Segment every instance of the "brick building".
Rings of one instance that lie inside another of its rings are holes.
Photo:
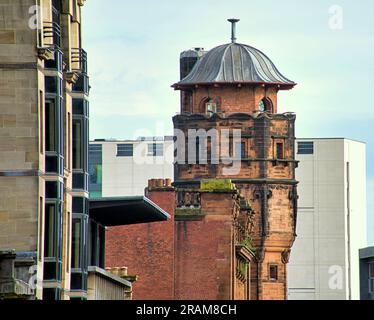
[[[106,259],[108,266],[127,265],[130,273],[139,274],[139,280],[135,286],[135,299],[287,299],[287,265],[291,248],[295,238],[297,199],[295,172],[297,163],[294,157],[295,133],[295,114],[278,114],[277,92],[292,89],[296,84],[283,76],[265,54],[253,47],[236,43],[235,25],[238,20],[232,19],[232,42],[206,52],[199,48],[181,53],[181,81],[173,85],[174,89],[181,91],[181,112],[173,118],[176,135],[177,157],[174,172],[174,182],[172,187],[164,180],[151,180],[146,192],[147,196],[173,216],[167,223],[121,227],[108,230]]]

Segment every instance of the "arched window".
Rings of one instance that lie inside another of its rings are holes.
[[[213,115],[211,114],[217,113],[217,103],[212,99],[208,99],[206,103],[205,104],[205,108],[206,114]]]
[[[273,106],[272,101],[268,98],[263,98],[259,103],[259,107],[258,105],[259,112],[263,113],[264,112],[273,113]]]

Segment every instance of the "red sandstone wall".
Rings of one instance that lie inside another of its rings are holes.
[[[160,300],[173,299],[173,262],[174,220],[173,215],[174,211],[175,199],[174,191],[158,191],[147,194],[149,198],[173,217],[169,221],[116,227],[109,228],[106,233],[106,267],[120,267],[124,266],[128,267],[128,275],[138,275],[139,279],[133,286],[133,298],[136,300],[152,300],[156,299]]]
[[[191,100],[193,113],[205,113],[205,109],[204,102],[208,97],[221,102],[221,110],[226,113],[233,113],[242,112],[253,113],[254,111],[258,111],[258,107],[259,103],[264,97],[268,97],[272,102],[274,108],[273,112],[277,114],[277,93],[278,91],[276,87],[264,87],[260,86],[254,87],[250,86],[236,87],[229,87],[221,86],[216,88],[208,87],[201,87],[194,90],[192,99]],[[191,106],[182,106],[182,111],[187,111],[191,110]]]
[[[201,200],[202,210],[206,215],[201,221],[175,221],[175,228],[175,299],[200,300],[231,299],[232,295],[233,275],[233,262],[232,221],[233,203],[232,194],[216,193],[207,193],[201,195]]]

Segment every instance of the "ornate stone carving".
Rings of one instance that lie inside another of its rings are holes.
[[[291,250],[289,249],[287,249],[283,251],[281,255],[281,259],[283,264],[287,264],[289,262],[290,254]]]
[[[180,208],[188,208],[186,207],[195,208],[200,208],[201,204],[201,199],[200,194],[199,192],[187,191],[178,191],[177,196],[177,207]]]

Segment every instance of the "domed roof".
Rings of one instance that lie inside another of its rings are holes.
[[[187,76],[173,86],[178,87],[201,84],[228,83],[259,84],[274,84],[286,88],[291,88],[297,84],[286,78],[280,73],[272,62],[264,53],[257,49],[250,46],[234,42],[222,45],[214,48],[201,57]]]

